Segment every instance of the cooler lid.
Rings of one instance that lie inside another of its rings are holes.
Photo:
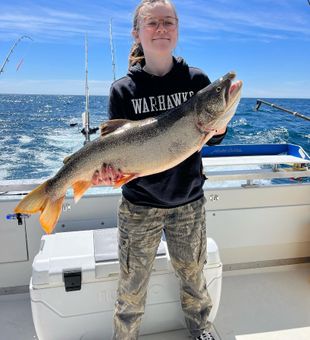
[[[59,233],[42,236],[39,253],[35,256],[32,268],[32,283],[34,288],[40,288],[64,285],[65,277],[69,272],[69,280],[77,276],[81,279],[82,283],[89,282],[93,282],[100,277],[106,276],[111,272],[117,271],[118,263],[117,228],[108,228],[108,229],[68,232]],[[167,253],[165,241],[161,240],[154,265],[154,270],[167,270]],[[220,258],[217,245],[213,239],[207,238],[207,249],[208,253],[207,260],[208,265],[220,265]],[[100,270],[98,272],[98,266],[100,266]]]
[[[107,228],[105,229],[94,230],[94,240],[95,262],[103,262],[118,261],[118,245],[117,236],[118,228]],[[162,239],[157,251],[157,256],[166,256],[166,248]]]
[[[82,273],[83,282],[88,282],[94,279],[94,271],[95,267],[94,254],[93,231],[79,231],[75,232],[65,232],[42,236],[41,240],[41,244],[39,252],[35,257],[32,267],[32,282],[34,287],[37,285],[45,285],[54,286],[63,285],[65,272],[78,272]]]

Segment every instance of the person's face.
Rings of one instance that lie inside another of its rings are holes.
[[[154,54],[152,55],[171,54],[176,45],[178,36],[178,21],[171,5],[159,2],[152,6],[146,6],[141,9],[138,21],[138,30],[132,32],[137,43],[141,43],[145,55]]]

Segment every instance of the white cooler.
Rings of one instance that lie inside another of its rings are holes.
[[[40,251],[34,259],[32,277],[30,283],[30,291],[33,319],[38,338],[42,340],[110,340],[112,335],[112,321],[117,288],[119,264],[117,258],[117,228],[61,233],[42,236]],[[145,313],[143,320],[140,335],[185,328],[185,323],[180,303],[179,292],[179,283],[171,267],[165,241],[161,241],[154,265],[149,285]],[[214,240],[208,238],[207,246],[208,250],[208,262],[205,266],[208,288],[213,302],[213,306],[210,317],[210,322],[214,320],[219,304],[221,289],[222,269],[217,246]]]

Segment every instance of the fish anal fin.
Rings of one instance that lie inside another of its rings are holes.
[[[118,188],[132,180],[140,176],[136,173],[130,173],[128,174],[124,174],[120,179],[115,182],[113,187],[116,188]]]
[[[50,200],[47,200],[46,204],[40,216],[40,223],[42,227],[47,234],[49,234],[53,231],[62,211],[62,205],[65,197],[64,196],[55,201]]]
[[[92,185],[91,181],[77,181],[79,182],[75,182],[72,186],[74,191],[74,197],[75,203],[77,203],[83,195]]]
[[[124,119],[113,119],[115,120],[110,120],[100,125],[100,133],[101,137],[102,137],[109,134],[113,132],[119,128],[132,121]]]

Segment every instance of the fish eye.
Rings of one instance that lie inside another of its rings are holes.
[[[221,92],[221,87],[217,87],[216,90],[217,93]]]

